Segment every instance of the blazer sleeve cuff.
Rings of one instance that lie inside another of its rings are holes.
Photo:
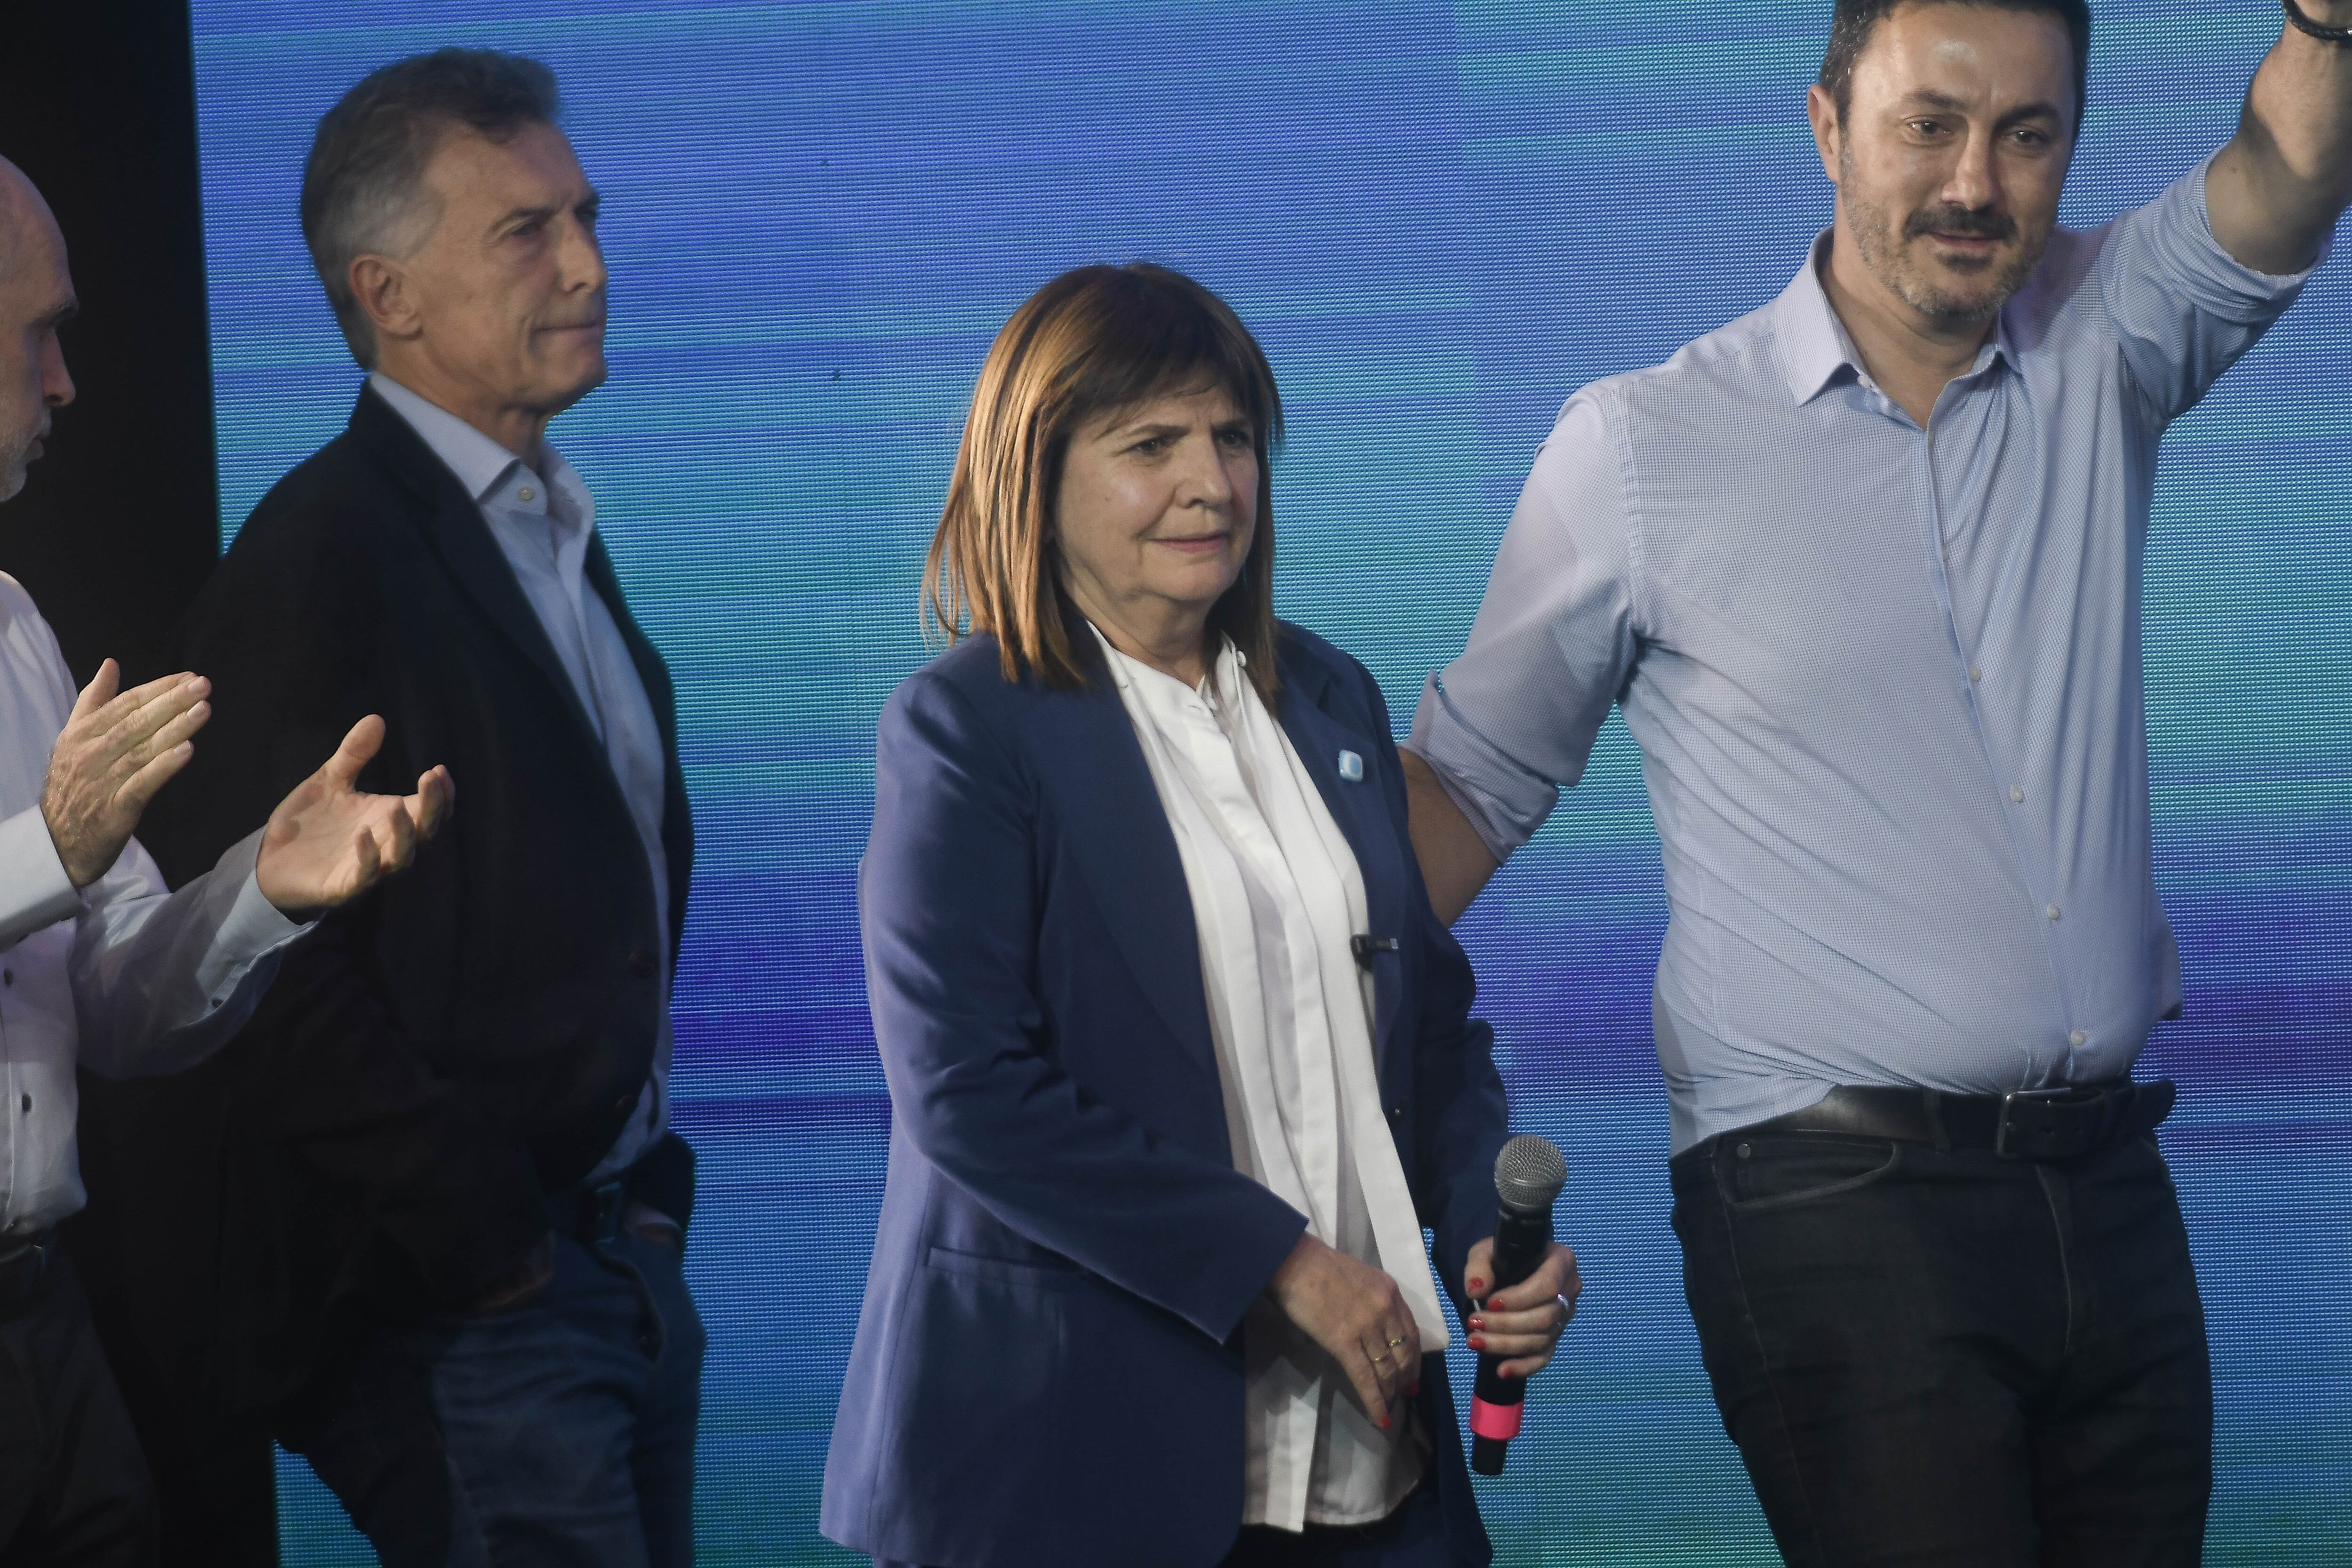
[[[1177,1310],[1198,1328],[1221,1343],[1230,1341],[1238,1331],[1247,1312],[1265,1289],[1307,1226],[1307,1218],[1276,1198],[1265,1220],[1234,1239],[1228,1250],[1234,1263],[1213,1281],[1204,1279],[1202,1298]]]

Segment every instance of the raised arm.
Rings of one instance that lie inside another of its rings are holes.
[[[351,900],[408,862],[417,838],[433,833],[449,796],[446,773],[435,769],[408,798],[358,795],[351,785],[381,739],[382,721],[371,718],[353,729],[335,755],[280,805],[266,826],[230,845],[210,869],[173,894],[132,833],[155,795],[189,763],[210,713],[210,682],[184,671],[125,691],[110,658],[78,695],[50,629],[11,582],[6,613],[27,626],[45,671],[52,722],[58,723],[39,805],[0,826],[0,865],[10,885],[0,903],[0,947],[61,920],[75,922],[69,967],[84,1065],[109,1078],[166,1072],[192,1067],[236,1031],[274,974],[279,954],[312,912]]]
[[[2238,131],[2209,169],[2206,195],[2209,220],[2215,238],[2239,263],[2261,272],[2283,276],[2310,266],[2352,198],[2352,0],[2292,0],[2303,16],[2316,26],[2343,33],[2341,40],[2324,39],[2290,24],[2259,68],[2250,88]]]
[[[265,827],[232,846],[206,875],[167,895],[161,874],[134,839],[122,848],[104,876],[83,891],[71,965],[84,1064],[104,1076],[119,1078],[184,1070],[203,1059],[242,1027],[276,974],[280,952],[316,915],[352,900],[410,863],[418,839],[433,836],[451,797],[446,769],[430,770],[413,796],[372,795],[355,791],[354,780],[382,742],[383,722],[373,714],[352,728],[332,757],[277,806]]]

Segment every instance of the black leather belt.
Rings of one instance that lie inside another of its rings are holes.
[[[46,1231],[12,1244],[0,1244],[0,1319],[15,1315],[32,1300],[45,1275],[50,1251],[54,1246],[54,1232]]]
[[[1823,1132],[1932,1143],[1941,1148],[1989,1151],[2007,1158],[2053,1160],[2078,1157],[2154,1130],[2170,1112],[2178,1091],[2169,1079],[2140,1083],[2122,1079],[2110,1084],[2010,1092],[2000,1096],[1958,1095],[1929,1089],[1885,1087],[1839,1087],[1814,1106],[1739,1130],[1740,1133]]]

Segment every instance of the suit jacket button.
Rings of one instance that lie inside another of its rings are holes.
[[[658,971],[654,954],[646,950],[640,949],[632,952],[627,958],[627,967],[630,974],[640,979],[653,978]]]

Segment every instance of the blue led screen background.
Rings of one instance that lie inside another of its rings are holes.
[[[194,0],[226,538],[276,477],[341,428],[358,384],[299,244],[294,192],[314,120],[366,68],[443,42],[520,48],[557,68],[583,162],[604,192],[613,377],[551,432],[592,486],[623,583],[676,674],[700,850],[678,990],[677,1123],[700,1147],[703,1183],[689,1269],[711,1332],[698,1503],[705,1563],[835,1563],[814,1525],[825,1438],[865,1274],[888,1113],[864,1003],[851,886],[870,814],[873,719],[890,687],[923,660],[916,588],[970,388],[992,331],[1032,288],[1071,264],[1149,257],[1190,270],[1231,298],[1265,343],[1289,403],[1291,439],[1276,468],[1279,608],[1365,658],[1406,723],[1424,675],[1459,649],[1519,481],[1562,399],[1591,378],[1646,363],[1779,291],[1830,208],[1801,109],[1825,34],[1829,1],[1463,0],[627,5],[613,0],[425,0],[364,14],[309,0]],[[2161,1030],[2145,1064],[2185,1086],[2165,1139],[2187,1206],[2210,1320],[2221,1414],[2211,1562],[2352,1563],[2352,768],[2347,284],[2339,266],[2168,440],[2147,562],[2147,637],[2159,875],[2188,963],[2189,1019]],[[1666,1222],[1664,1095],[1650,1042],[1648,988],[1664,918],[1656,845],[1633,746],[1613,720],[1586,781],[1464,921],[1520,1124],[1560,1142],[1572,1174],[1559,1214],[1591,1285],[1559,1364],[1534,1385],[1530,1435],[1481,1496],[1506,1563],[1763,1563],[1775,1558],[1706,1394]],[[2087,226],[2147,199],[2224,138],[2279,14],[2263,0],[2105,3],[2092,61],[2092,115],[2065,213]],[[289,1563],[371,1562],[325,1492],[291,1459],[280,1465]]]

